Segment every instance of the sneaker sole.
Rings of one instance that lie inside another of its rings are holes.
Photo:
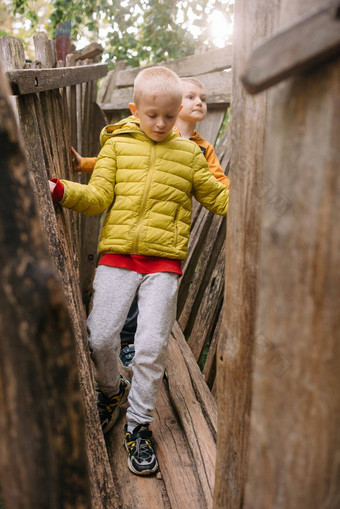
[[[135,469],[134,468],[130,460],[130,458],[128,458],[128,467],[131,472],[137,475],[141,476],[145,476],[150,475],[154,473],[158,470],[158,462],[156,462],[156,464],[153,468],[148,470],[138,471]]]
[[[119,416],[119,410],[120,406],[126,402],[128,398],[129,392],[131,387],[131,383],[127,384],[125,392],[123,397],[118,405],[112,413],[112,417],[110,421],[105,428],[102,429],[104,435],[105,434],[112,429],[117,420]]]
[[[157,459],[156,458],[156,463],[154,467],[151,469],[141,471],[137,471],[133,466],[131,462],[130,457],[128,457],[128,467],[131,472],[137,475],[144,476],[149,475],[155,473],[158,469],[159,467]],[[124,440],[123,444],[127,452],[129,453],[128,447],[127,446],[125,440]]]

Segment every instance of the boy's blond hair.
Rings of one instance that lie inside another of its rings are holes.
[[[166,94],[172,97],[180,103],[181,103],[183,94],[183,87],[180,79],[176,73],[166,67],[160,66],[154,66],[142,70],[138,74],[134,82],[134,92],[133,99],[135,104],[137,105],[144,95],[155,94],[155,95]]]
[[[198,86],[203,90],[206,90],[206,88],[204,84],[199,80],[197,78],[191,77],[183,77],[179,79],[183,82],[187,82],[192,83]]]

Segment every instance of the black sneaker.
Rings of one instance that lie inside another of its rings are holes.
[[[124,429],[125,433],[124,444],[126,449],[129,454],[128,461],[128,468],[134,473],[138,475],[148,475],[154,473],[158,468],[158,463],[150,440],[153,433],[149,429],[148,424],[141,424],[137,425],[131,434],[127,430],[127,423]]]
[[[103,433],[107,433],[112,427],[116,421],[118,417],[119,413],[119,406],[127,401],[128,395],[131,385],[129,381],[122,377],[120,377],[120,385],[119,392],[115,395],[108,399],[99,389],[96,389],[97,395],[97,406],[101,423]]]
[[[122,366],[122,367],[128,371],[132,371],[132,362],[135,355],[135,349],[133,344],[129,344],[131,345],[127,345],[120,350],[119,359]]]

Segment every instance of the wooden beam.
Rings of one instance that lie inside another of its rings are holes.
[[[289,27],[284,29],[268,39],[254,50],[241,77],[241,81],[248,92],[255,94],[295,74],[303,72],[340,54],[340,0],[333,1],[326,6],[301,19]]]
[[[181,59],[171,60],[160,63],[160,64],[173,70],[181,77],[188,76],[196,76],[225,69],[231,67],[232,57],[232,45],[230,44],[225,47],[199,54],[186,57]],[[131,68],[120,71],[117,76],[117,86],[120,87],[132,86],[135,78],[142,68]]]
[[[12,91],[12,95],[22,95],[56,89],[90,81],[94,81],[106,75],[107,71],[107,64],[94,64],[88,65],[64,68],[48,69],[25,69],[6,72]]]
[[[72,54],[76,61],[80,60],[96,58],[95,57],[103,53],[104,49],[103,48],[99,43],[93,42],[86,46],[80,50],[74,51]]]
[[[267,93],[255,97],[249,96],[239,84],[239,75],[247,61],[252,48],[260,41],[272,34],[280,3],[263,0],[239,0],[235,2],[234,17],[235,21],[233,55],[233,91],[231,101],[230,144],[231,148],[230,178],[232,187],[227,222],[224,316],[216,358],[216,367],[217,371],[218,439],[215,476],[214,509],[233,509],[243,507],[244,495],[247,477],[248,443],[251,416],[253,352],[255,340],[260,233],[261,203],[256,191],[262,179],[264,148],[265,139],[268,135],[266,131],[267,117]],[[266,475],[262,469],[263,479],[262,489],[265,493]],[[252,506],[257,508],[268,509],[268,505],[263,504]]]
[[[199,80],[204,84],[208,92],[207,103],[209,107],[217,106],[223,104],[229,104],[231,97],[231,89],[232,73],[229,71],[219,71],[213,73],[201,75],[199,76]],[[101,108],[104,112],[109,112],[128,109],[128,105],[133,99],[133,86],[116,88],[113,91],[109,102],[100,104]]]

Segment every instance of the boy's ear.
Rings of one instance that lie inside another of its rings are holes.
[[[136,103],[129,103],[129,108],[132,115],[138,118],[138,113],[137,108],[135,104]]]

